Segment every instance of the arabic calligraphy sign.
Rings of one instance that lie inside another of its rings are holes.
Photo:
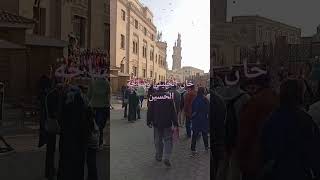
[[[152,102],[160,100],[173,100],[174,98],[174,94],[173,93],[169,93],[161,96],[155,96],[151,95],[149,98],[149,102]]]

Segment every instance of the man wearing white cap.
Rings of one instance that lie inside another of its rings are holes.
[[[186,118],[186,123],[185,121],[187,137],[190,138],[191,138],[191,126],[192,108],[192,103],[195,98],[197,95],[194,84],[190,83],[188,83],[187,86],[187,90],[188,90],[186,94],[185,93],[184,102],[184,110]]]

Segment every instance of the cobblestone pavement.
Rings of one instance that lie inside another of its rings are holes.
[[[14,148],[16,152],[12,154],[4,156],[0,156],[0,180],[20,180],[24,179],[29,180],[44,180],[45,150],[45,145],[42,149],[37,147],[38,143],[38,134],[21,134],[17,135],[5,136],[6,141]],[[103,180],[107,180],[110,176],[109,155],[109,149],[105,149],[98,152],[97,155],[97,161],[98,173],[99,179]],[[58,148],[56,153],[56,168],[58,164]],[[108,138],[108,132],[105,133],[106,137],[104,138]]]
[[[125,119],[123,119],[123,112],[116,107],[115,110],[111,111],[111,146],[110,152],[111,180],[210,180],[210,157],[209,153],[205,152],[202,140],[198,142],[197,147],[199,154],[197,157],[190,157],[190,140],[185,139],[185,130],[180,128],[180,140],[174,146],[171,163],[172,163],[172,168],[166,168],[164,164],[155,161],[154,156],[153,129],[146,127],[146,113],[145,109],[142,113],[142,119],[134,123],[130,123]]]

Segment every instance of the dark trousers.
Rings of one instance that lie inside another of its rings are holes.
[[[137,113],[138,119],[141,119],[141,109],[139,108],[137,108]]]
[[[130,107],[129,105],[129,110],[128,121],[133,122],[131,121],[136,121],[137,119],[137,114],[138,112],[137,107]]]
[[[60,153],[59,158],[59,169],[57,177],[57,180],[63,180],[78,179],[80,180],[84,179],[85,164],[85,160],[87,148],[86,145],[86,141],[82,141],[84,140],[78,136],[76,136],[72,133],[62,133],[60,136],[59,143],[60,147],[59,148]]]
[[[186,119],[186,124],[185,122],[187,136],[190,137],[191,137],[191,118],[190,120],[187,116]]]
[[[208,144],[208,133],[203,131],[193,131],[192,138],[191,146],[191,150],[194,151],[196,150],[196,142],[198,138],[200,133],[202,134],[204,144],[207,149],[209,145]]]
[[[46,152],[45,169],[45,177],[50,180],[54,178],[56,172],[55,171],[55,158],[56,140],[56,134],[49,133],[48,135],[48,139],[46,147]]]
[[[87,180],[97,180],[98,178],[97,172],[96,151],[95,149],[91,149],[89,148],[87,152],[87,157],[86,161],[87,163],[88,175]]]
[[[140,97],[141,107],[143,106],[144,96],[140,96],[139,99]]]
[[[107,109],[105,108],[95,108],[95,114],[96,112],[95,116],[96,124],[98,125],[100,133],[99,140],[99,145],[102,145],[103,143],[103,131],[105,127],[107,119]]]
[[[128,104],[124,104],[123,107],[124,105],[124,118],[127,118],[128,114]]]

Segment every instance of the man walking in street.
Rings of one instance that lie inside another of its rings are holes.
[[[197,95],[195,90],[195,86],[191,83],[187,85],[187,89],[188,89],[187,93],[185,94],[184,101],[184,110],[186,118],[186,124],[185,122],[186,127],[186,131],[188,139],[189,138],[191,138],[191,126],[192,108],[192,103],[193,101]]]
[[[100,133],[99,139],[99,143],[100,149],[103,147],[104,143],[103,137],[103,133],[107,120],[108,112],[106,111],[110,111],[110,103],[109,105],[110,99],[110,84],[108,80],[104,78],[100,77],[99,78],[92,80],[92,81],[89,87],[87,95],[89,100],[89,104],[95,111],[95,116],[96,124],[98,125]]]
[[[184,106],[184,95],[186,91],[184,88],[180,87],[180,89],[178,90],[180,97],[180,104],[178,108],[179,108],[178,118],[178,122],[180,127],[184,127],[185,125],[185,121]]]
[[[141,84],[137,89],[137,94],[139,98],[140,104],[141,109],[143,105],[143,101],[145,96],[145,90],[143,86]]]
[[[180,94],[177,90],[177,86],[175,85],[171,87],[171,91],[169,92],[172,92],[174,96],[173,99],[174,97],[175,108],[177,115],[179,115],[180,107],[180,103],[181,99],[180,101],[181,97]]]
[[[127,88],[125,89],[123,95],[123,99],[122,108],[124,108],[124,118],[127,118],[128,114],[128,108],[129,98],[130,92],[129,87],[125,87]]]
[[[165,92],[165,87],[159,87],[159,92],[154,93],[149,99],[150,102],[147,114],[147,124],[150,128],[154,126],[154,140],[156,151],[156,160],[160,162],[164,156],[164,163],[167,167],[171,167],[170,158],[172,152],[173,144],[173,132],[172,125],[176,129],[178,125],[177,119],[177,115],[174,109],[174,101],[172,97],[169,93]]]
[[[129,110],[128,121],[131,122],[135,122],[137,119],[137,115],[139,115],[138,112],[139,101],[139,97],[138,97],[136,92],[133,87],[132,89],[131,87],[131,91],[129,95]]]

